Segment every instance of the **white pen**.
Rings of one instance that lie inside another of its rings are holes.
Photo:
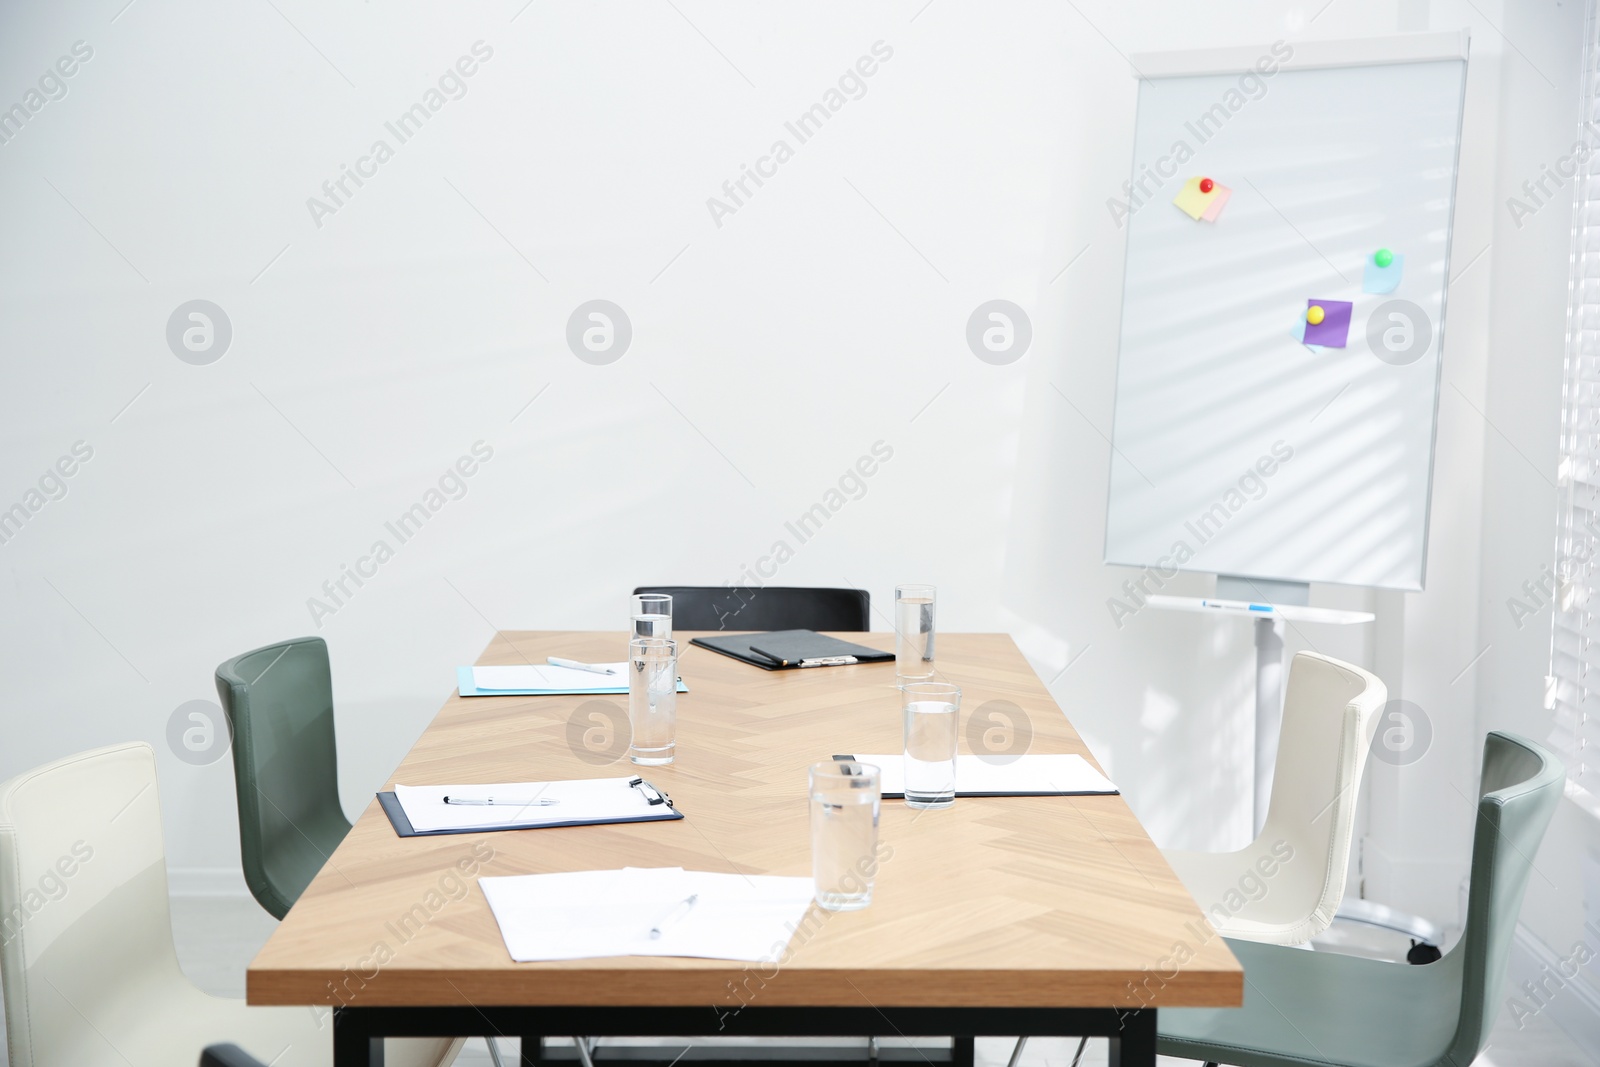
[[[547,661],[550,665],[585,671],[598,674],[615,675],[614,669],[556,657],[548,657]]]
[[[496,806],[518,807],[543,806],[554,806],[561,802],[557,799],[542,798],[534,799],[499,799],[494,797],[480,798],[466,798],[445,796],[442,802],[453,805]]]
[[[658,939],[662,937],[664,930],[682,920],[692,910],[698,899],[697,892],[684,899],[651,929],[650,934],[651,939]]]

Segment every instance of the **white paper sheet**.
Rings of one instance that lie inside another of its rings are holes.
[[[576,692],[595,691],[628,687],[627,662],[595,663],[595,667],[608,667],[616,673],[610,675],[551,665],[479,666],[472,668],[473,682],[477,689],[489,691],[510,691],[531,689]]]
[[[664,814],[665,805],[651,805],[644,791],[629,785],[630,777],[541,782],[421,786],[396,785],[394,792],[414,830],[421,832],[441,830],[497,829],[512,825],[632,818]],[[488,806],[444,804],[444,796],[478,799],[490,797],[513,804]],[[558,800],[556,805],[530,806],[519,802],[531,799]]]
[[[810,878],[707,873],[673,868],[627,868],[616,870],[479,878],[512,960],[523,962],[622,956],[677,956],[756,961],[778,957],[811,904],[814,884]],[[651,938],[651,929],[676,915],[682,916],[664,925],[661,938]],[[682,904],[690,895],[697,895],[696,903],[684,912]]]
[[[1061,794],[1115,794],[1118,789],[1082,757],[1074,754],[1045,754],[1025,755],[1006,763],[997,762],[997,757],[962,754],[957,756],[956,787],[958,796],[988,793]],[[856,755],[857,761],[878,766],[882,770],[881,785],[883,794],[900,794],[904,792],[903,754],[890,755]]]

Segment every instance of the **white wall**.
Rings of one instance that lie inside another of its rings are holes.
[[[233,871],[237,852],[229,761],[191,767],[167,750],[168,717],[184,701],[212,698],[211,668],[232,653],[290,635],[319,631],[333,646],[345,806],[357,811],[394,766],[495,627],[618,629],[633,584],[734,580],[782,537],[797,551],[772,582],[862,584],[882,607],[897,580],[937,581],[944,629],[1012,631],[1163,845],[1222,848],[1247,835],[1252,645],[1247,627],[1144,611],[1119,630],[1105,604],[1133,572],[1100,564],[1123,238],[1104,206],[1128,174],[1135,86],[1122,52],[1474,26],[1457,242],[1470,255],[1494,229],[1500,42],[1474,6],[1397,0],[1279,3],[796,5],[755,15],[728,3],[373,5],[369,7],[115,3],[11,7],[0,18],[0,101],[8,104],[78,39],[95,49],[68,86],[0,150],[1,507],[8,506],[79,439],[95,456],[0,552],[8,592],[0,616],[3,775],[90,746],[141,736],[159,747],[171,863],[186,872]],[[1428,593],[1384,604],[1382,629],[1290,634],[1290,645],[1393,666],[1408,696],[1435,710],[1439,750],[1392,783],[1374,832],[1396,902],[1439,912],[1465,865],[1464,830],[1433,835],[1434,816],[1460,815],[1442,784],[1470,778],[1475,678],[1451,682],[1477,649],[1482,425],[1446,385]],[[338,212],[314,224],[306,203],[480,39],[494,55]],[[306,605],[480,439],[494,457],[319,630]],[[832,119],[719,227],[706,201],[757,159],[878,40],[894,53]],[[1482,410],[1491,279],[1499,250],[1452,291],[1446,378]],[[1032,349],[1009,367],[979,362],[963,336],[973,308],[994,297],[1017,301],[1033,319]],[[567,316],[594,297],[616,301],[632,319],[632,347],[609,367],[584,364],[565,345]],[[169,314],[195,297],[217,302],[233,323],[232,348],[209,367],[179,362],[163,337]],[[806,545],[784,529],[880,439],[895,455]],[[1316,602],[1360,606],[1360,591],[1318,589]],[[1166,590],[1202,592],[1208,583],[1185,576]]]

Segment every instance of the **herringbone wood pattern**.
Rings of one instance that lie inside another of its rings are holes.
[[[399,839],[374,801],[251,965],[248,1000],[256,1004],[456,1005],[460,1004],[1018,1006],[1233,1006],[1241,1003],[1242,972],[1121,797],[960,799],[945,812],[913,812],[898,801],[884,801],[880,838],[894,850],[878,872],[874,904],[860,913],[813,916],[791,944],[792,957],[780,967],[691,959],[626,958],[541,964],[512,964],[483,896],[456,866],[486,857],[473,876],[668,865],[712,871],[809,875],[806,765],[835,753],[899,751],[901,725],[892,663],[769,673],[691,645],[680,634],[680,671],[693,692],[679,696],[678,762],[643,774],[672,795],[687,819],[670,822]],[[624,712],[627,697],[451,697],[394,774],[389,785],[543,780],[633,773],[627,759],[605,764],[604,715],[568,723],[588,701],[608,701]],[[940,634],[939,674],[964,688],[962,720],[987,701],[1006,699],[1027,712],[1034,752],[1089,752],[1010,638],[1001,634]],[[516,632],[497,635],[480,664],[542,663],[549,654],[590,661],[623,660],[626,645],[620,633]],[[847,638],[889,649],[893,634],[849,634]]]

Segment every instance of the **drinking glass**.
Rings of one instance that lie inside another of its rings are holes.
[[[829,760],[815,763],[809,769],[810,820],[815,899],[819,906],[828,911],[854,911],[870,905],[877,866],[877,835],[881,796],[881,772],[877,766],[858,762]]]
[[[659,638],[637,638],[630,641],[629,674],[629,718],[631,731],[630,756],[633,763],[643,765],[659,765],[673,762],[675,754],[675,715],[677,690],[676,641]]]
[[[904,724],[904,758],[905,800],[908,807],[920,809],[944,808],[952,805],[955,799],[958,720],[961,691],[955,685],[939,682],[916,682],[901,686]]]
[[[632,637],[670,639],[672,635],[672,596],[665,594],[634,594],[631,600]]]
[[[935,648],[934,628],[935,586],[915,584],[896,586],[896,669],[898,681],[903,682],[924,680],[933,677]]]

